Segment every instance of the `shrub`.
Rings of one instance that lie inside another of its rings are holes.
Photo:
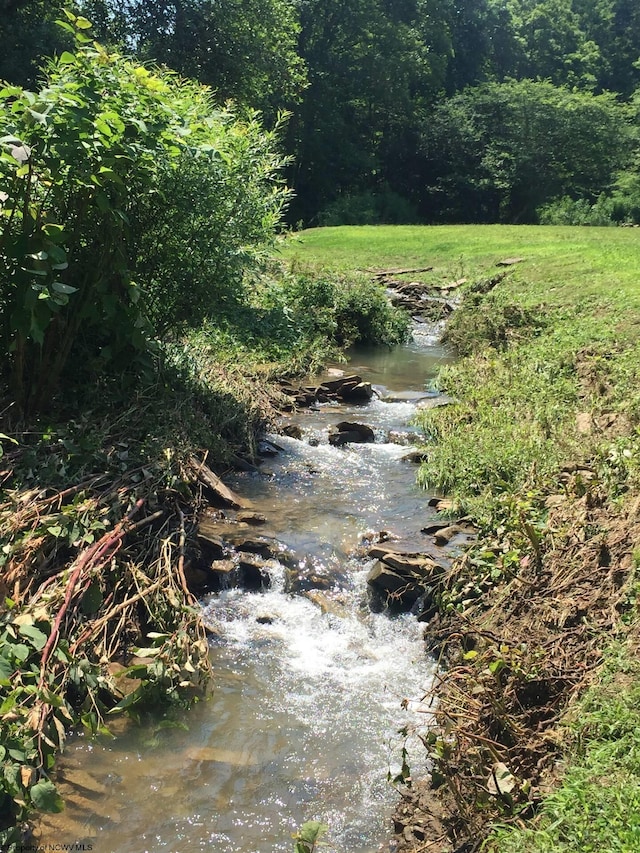
[[[23,412],[47,406],[73,351],[76,364],[99,355],[101,367],[122,365],[148,350],[150,340],[172,320],[189,323],[197,313],[212,313],[220,300],[220,288],[234,286],[240,265],[255,254],[255,243],[269,236],[287,194],[272,180],[280,162],[273,152],[273,135],[263,135],[254,116],[242,123],[229,108],[217,108],[208,89],[164,71],[153,71],[104,50],[85,34],[90,22],[69,13],[65,27],[75,33],[77,52],[66,52],[48,65],[46,85],[36,94],[11,85],[0,90],[0,117],[6,132],[0,143],[0,203],[4,226],[0,236],[0,347],[18,408]],[[208,286],[215,277],[219,289]]]
[[[318,224],[324,226],[383,224],[409,224],[418,222],[419,218],[416,207],[407,199],[390,189],[384,189],[380,192],[368,191],[357,193],[347,193],[341,196],[321,211],[318,215]]]

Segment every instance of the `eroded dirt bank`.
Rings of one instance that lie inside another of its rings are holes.
[[[640,532],[640,497],[625,462],[632,458],[636,423],[615,382],[617,352],[601,347],[579,348],[565,368],[576,395],[562,411],[564,436],[558,439],[560,465],[533,458],[528,475],[517,482],[490,480],[485,495],[492,509],[480,512],[480,537],[439,582],[435,597],[439,609],[424,631],[428,650],[442,665],[433,690],[436,726],[421,732],[425,745],[425,767],[414,768],[416,778],[428,768],[428,779],[407,786],[394,817],[397,853],[470,853],[480,849],[494,825],[535,826],[545,797],[561,779],[567,734],[562,718],[575,700],[598,680],[604,651],[616,639],[634,640],[637,599],[637,545]],[[474,377],[495,375],[523,335],[527,320],[502,306],[504,339],[500,345],[477,345]],[[447,426],[465,424],[469,430],[484,416],[481,399],[462,400]],[[526,418],[518,407],[519,379],[512,361],[502,405],[514,404],[513,423]],[[474,309],[482,326],[491,308],[475,293],[460,326],[467,329]],[[436,424],[431,432],[432,445],[446,439],[446,428]],[[496,425],[495,442],[505,442],[501,425]],[[508,316],[519,317],[519,328],[509,328]],[[469,454],[484,452],[473,449],[474,434],[470,434]],[[530,429],[538,427],[532,415]]]

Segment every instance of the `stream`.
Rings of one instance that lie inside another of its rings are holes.
[[[410,344],[392,349],[354,352],[347,370],[371,382],[377,394],[365,405],[326,404],[296,413],[288,420],[300,426],[302,437],[267,436],[280,450],[255,473],[239,473],[225,481],[268,519],[260,533],[274,538],[305,558],[317,574],[332,581],[323,587],[324,608],[303,595],[285,592],[285,568],[274,559],[269,567],[270,587],[259,592],[233,588],[208,596],[202,603],[212,635],[211,650],[215,679],[212,695],[184,716],[184,728],[131,729],[114,739],[72,738],[59,762],[59,786],[68,806],[62,814],[43,818],[34,836],[39,844],[82,844],[98,853],[184,853],[199,850],[233,853],[292,853],[292,834],[305,820],[318,819],[331,827],[326,839],[338,853],[374,853],[392,850],[390,816],[399,796],[387,779],[400,771],[404,741],[400,728],[428,720],[429,709],[422,701],[433,676],[433,665],[424,654],[421,624],[410,614],[372,613],[368,605],[366,577],[371,565],[357,548],[383,529],[401,540],[420,542],[420,529],[434,514],[415,482],[416,466],[404,460],[414,430],[409,424],[418,404],[437,402],[427,388],[442,364],[452,358],[432,336],[416,333]],[[365,423],[375,431],[375,442],[334,447],[328,443],[328,427],[343,420]],[[415,771],[424,766],[424,750],[415,745]]]

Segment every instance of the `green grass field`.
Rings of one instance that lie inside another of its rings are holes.
[[[620,284],[633,284],[638,273],[638,255],[640,251],[640,229],[537,226],[464,225],[460,226],[358,226],[311,229],[291,235],[283,242],[282,253],[287,258],[343,270],[372,270],[384,268],[434,266],[434,272],[443,276],[464,274],[472,270],[488,268],[505,257],[525,257],[527,274],[531,281],[555,286],[562,285],[567,280],[580,279],[590,292],[611,275],[620,276]]]
[[[434,266],[431,276],[435,281],[451,280],[492,270],[497,262],[509,257],[522,257],[515,280],[518,298],[524,305],[545,303],[550,307],[573,306],[582,303],[596,303],[602,308],[640,310],[640,229],[536,226],[367,226],[312,229],[294,234],[283,242],[281,253],[287,260],[344,270],[372,270]]]

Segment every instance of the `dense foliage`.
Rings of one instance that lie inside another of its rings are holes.
[[[286,194],[274,178],[281,163],[274,151],[273,134],[264,133],[254,116],[240,121],[231,109],[216,107],[209,91],[168,72],[151,71],[101,47],[82,34],[89,28],[88,20],[72,16],[67,26],[80,43],[76,53],[64,52],[49,64],[47,84],[36,93],[9,85],[0,92],[0,110],[5,131],[0,158],[3,226],[0,241],[3,275],[0,296],[0,346],[9,354],[10,385],[19,410],[40,409],[48,405],[68,361],[74,352],[97,371],[112,361],[124,364],[149,351],[149,341],[168,328],[200,321],[218,307],[222,293],[237,291],[245,270],[258,259],[259,247],[271,238]]]
[[[424,188],[432,218],[445,221],[530,222],[535,220],[538,208],[550,199],[565,197],[593,199],[614,180],[615,172],[629,161],[632,142],[626,115],[612,95],[573,91],[544,82],[524,80],[519,82],[488,83],[467,89],[438,106],[424,126],[423,147],[430,169],[431,182]]]
[[[602,101],[588,107],[589,99],[609,93],[607,122],[621,126],[640,83],[640,7],[631,0],[347,0],[250,0],[58,0],[52,3],[1,0],[0,33],[6,48],[0,61],[0,76],[18,84],[35,83],[39,58],[70,47],[55,23],[65,5],[91,19],[101,41],[134,54],[142,61],[155,61],[213,88],[219,103],[231,97],[240,108],[258,109],[271,127],[282,109],[291,111],[285,145],[291,158],[288,180],[295,192],[288,215],[291,223],[322,224],[428,221],[538,221],[541,209],[563,198],[561,220],[590,222],[584,211],[605,194],[593,221],[637,218],[628,187],[637,183],[638,165],[627,157],[626,132],[618,144],[603,147],[589,183],[563,164],[562,180],[544,175],[536,197],[516,204],[495,202],[512,180],[513,140],[516,130],[529,163],[535,165],[537,147],[553,101],[555,136],[561,123],[582,168],[594,158],[593,142],[573,110],[602,112]],[[529,138],[527,124],[518,118],[515,130],[505,133],[504,125],[469,128],[475,145],[468,180],[463,173],[467,161],[452,162],[453,152],[434,157],[434,145],[424,146],[424,137],[461,135],[461,111],[495,93],[507,114],[518,113],[527,82],[545,84],[544,97],[529,92],[527,108],[536,132]],[[433,188],[454,188],[458,195],[450,205],[443,206]],[[479,181],[474,171],[478,157],[493,164]],[[614,173],[619,171],[614,206],[608,205]],[[465,199],[467,184],[472,184],[470,200]]]

